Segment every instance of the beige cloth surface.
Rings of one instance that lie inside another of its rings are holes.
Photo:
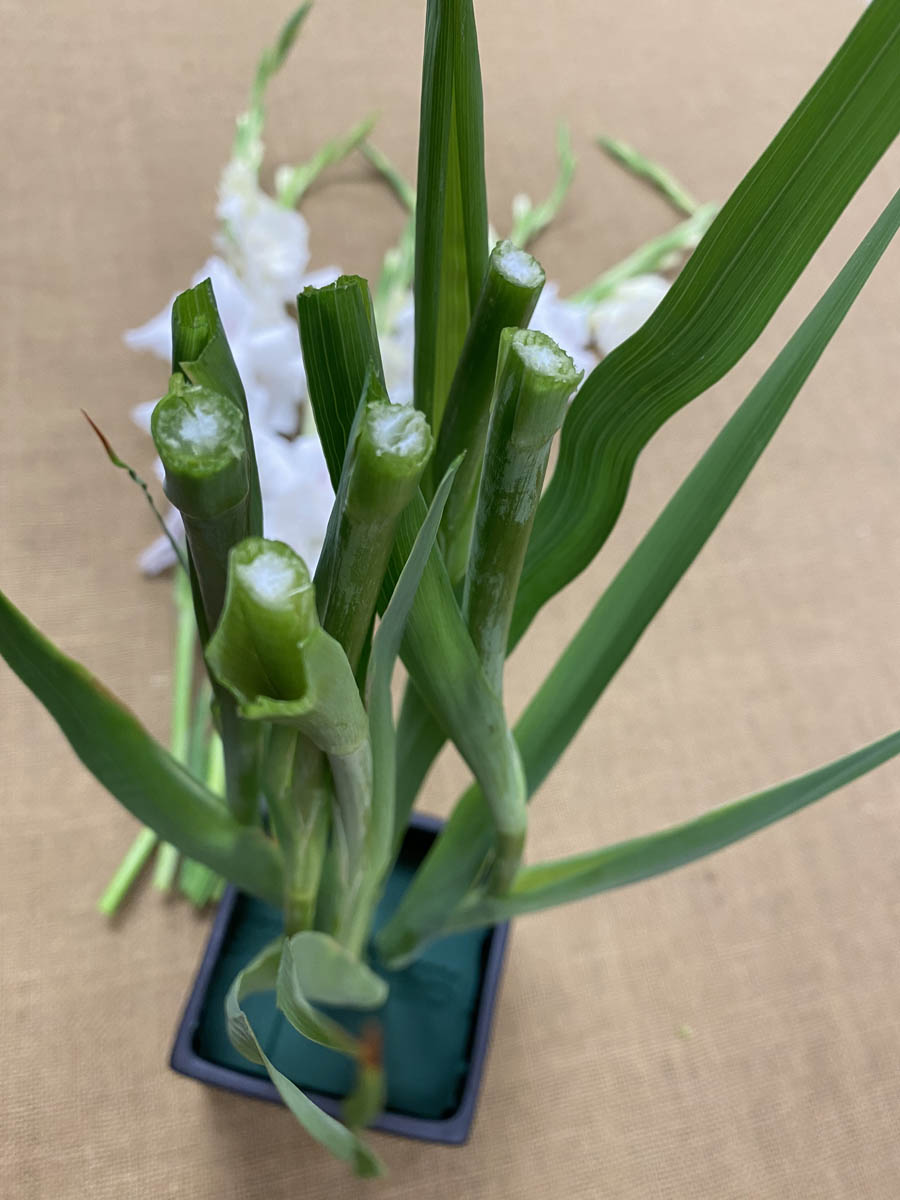
[[[522,921],[515,932],[476,1129],[465,1150],[373,1138],[393,1172],[388,1182],[363,1186],[311,1144],[284,1111],[205,1089],[168,1071],[167,1051],[209,924],[146,890],[111,929],[93,905],[135,827],[77,763],[48,717],[2,667],[0,810],[0,1195],[6,1200],[148,1197],[278,1200],[283,1197],[508,1198],[887,1200],[900,1193],[900,769],[895,764],[739,846],[666,878]],[[123,348],[119,332],[153,314],[208,254],[214,186],[257,53],[285,13],[282,0],[139,0],[5,0],[0,76],[4,178],[0,211],[2,586],[46,632],[93,669],[160,735],[166,732],[170,621],[167,584],[142,581],[133,561],[154,530],[136,490],[108,466],[77,411],[88,408],[124,456],[149,471],[149,443],[128,421],[129,406],[160,393],[165,370]],[[893,246],[719,532],[634,653],[534,806],[530,858],[561,854],[655,828],[815,765],[900,725],[900,646],[898,642],[899,248]],[[830,56],[862,7],[854,0],[605,3],[480,0],[492,219],[503,229],[516,190],[542,195],[552,181],[554,121],[569,118],[582,167],[559,224],[537,247],[551,277],[573,288],[671,221],[662,203],[603,162],[589,140],[601,128],[628,138],[670,165],[702,199],[723,199]],[[322,0],[272,98],[269,161],[300,156],[371,109],[380,110],[379,141],[411,173],[415,157],[422,0]],[[624,517],[601,561],[544,613],[511,668],[510,702],[519,707],[681,476],[831,277],[900,181],[897,152],[887,156],[758,345],[729,379],[670,423],[641,460]],[[353,162],[309,198],[314,262],[371,273],[403,218],[362,162]],[[465,774],[446,758],[427,785],[426,807],[445,812]]]

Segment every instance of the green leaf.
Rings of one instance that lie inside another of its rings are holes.
[[[262,535],[262,500],[246,395],[230,349],[218,311],[211,281],[207,279],[177,296],[172,308],[173,374],[181,371],[193,384],[203,386],[226,397],[236,404],[243,414],[249,478],[250,508],[250,534]]]
[[[275,987],[281,956],[281,943],[277,942],[264,950],[237,976],[226,998],[226,1013],[229,1037],[236,1049],[250,1060],[264,1066],[286,1106],[309,1134],[336,1157],[352,1166],[358,1176],[375,1177],[384,1174],[384,1166],[371,1149],[354,1133],[315,1105],[290,1079],[277,1069],[264,1052],[241,1005],[248,996]]]
[[[355,1059],[359,1048],[358,1040],[330,1017],[316,1009],[306,991],[305,983],[294,954],[294,938],[283,941],[276,983],[276,1003],[291,1025],[307,1039]]]
[[[660,832],[573,857],[526,867],[519,873],[507,897],[478,899],[461,906],[445,932],[493,923],[579,899],[670,871],[721,849],[819,800],[900,754],[900,731],[884,738],[812,772],[709,812],[695,819]]]
[[[792,116],[730,198],[660,306],[640,330],[602,362],[585,382],[564,424],[557,467],[539,509],[522,578],[511,644],[516,642],[541,606],[588,565],[610,532],[621,509],[636,458],[645,444],[668,418],[722,377],[754,342],[844,208],[900,129],[900,8],[895,0],[875,0]]]
[[[322,932],[309,930],[298,933],[289,939],[290,955],[289,965],[303,994],[310,1003],[364,1009],[380,1008],[387,1000],[388,986],[384,980],[330,936]]]
[[[397,831],[394,827],[396,799],[396,732],[393,719],[391,681],[396,660],[415,598],[434,545],[441,518],[460,462],[458,458],[447,470],[437,490],[398,579],[373,640],[366,685],[367,703],[373,760],[373,854],[381,870],[386,866]],[[404,829],[408,813],[402,813]]]
[[[472,0],[427,0],[417,182],[415,269],[415,323],[414,390],[416,406],[425,413],[437,437],[445,400],[486,269],[488,235],[480,69]]]
[[[898,192],[831,286],[694,468],[598,602],[524,712],[515,730],[531,795],[557,761],[633,646],[701,549],[754,466],[900,224],[900,196]],[[393,961],[413,952],[479,877],[491,845],[490,827],[475,788],[462,798],[380,938],[380,951]]]
[[[188,856],[201,861],[243,889],[273,904],[280,905],[282,890],[282,861],[276,846],[260,830],[242,827],[224,810],[220,800],[210,792],[149,735],[132,714],[80,665],[60,652],[36,630],[10,601],[0,592],[0,654],[56,721],[79,758],[98,780],[131,813]]]

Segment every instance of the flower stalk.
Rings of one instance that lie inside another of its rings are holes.
[[[335,504],[315,579],[319,610],[323,628],[341,644],[355,672],[359,664],[392,550],[399,517],[415,495],[434,444],[424,414],[410,407],[391,404],[377,375],[368,372],[359,412],[349,439]]]
[[[493,405],[477,502],[473,536],[463,594],[463,613],[492,688],[501,695],[507,640],[517,588],[547,466],[552,439],[562,425],[568,402],[581,378],[568,355],[543,333],[506,328],[501,335]]]
[[[464,576],[490,415],[501,333],[507,327],[525,327],[530,320],[545,281],[544,271],[532,256],[509,241],[503,241],[493,249],[451,386],[435,452],[434,474],[439,479],[460,453],[465,453],[444,513],[440,537],[441,544],[452,582],[457,582]]]

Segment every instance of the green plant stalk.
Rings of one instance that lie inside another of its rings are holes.
[[[219,315],[211,283],[208,279],[177,296],[172,308],[172,375],[180,373],[190,382],[231,400],[242,413],[248,487],[249,535],[261,536],[263,523],[261,491],[246,396]]]
[[[596,137],[597,144],[611,159],[638,179],[649,184],[680,214],[687,217],[693,216],[700,206],[694,198],[674,177],[668,170],[640,153],[636,148],[621,140],[601,134]]]
[[[211,687],[207,678],[198,692],[192,732],[192,747],[189,764],[195,775],[203,778],[210,793],[222,798],[222,805],[225,810],[225,779],[224,756],[221,740],[215,730],[209,730],[209,709],[211,698]],[[181,890],[196,907],[201,908],[212,900],[217,890],[224,882],[218,874],[203,864],[191,859],[184,859],[178,880]]]
[[[248,721],[281,723],[303,734],[328,757],[335,787],[334,832],[341,852],[342,877],[351,880],[358,868],[368,822],[371,798],[371,758],[366,714],[351,667],[340,644],[320,627],[315,592],[304,562],[284,543],[249,537],[230,553],[227,593],[221,619],[207,647],[207,661],[216,678],[237,699],[240,715]]]
[[[263,789],[273,827],[285,858],[285,888],[284,903],[285,931],[288,936],[313,927],[322,868],[327,847],[330,825],[331,795],[325,759],[320,750],[290,726],[274,725],[270,733],[263,779]]]
[[[179,571],[175,575],[173,588],[176,617],[176,631],[172,679],[172,694],[170,728],[170,751],[177,761],[187,764],[191,724],[191,707],[197,637],[190,584],[184,573]],[[178,868],[179,852],[168,842],[159,847],[152,881],[157,889],[168,892],[172,889]]]
[[[481,486],[492,485],[479,499],[479,535],[466,556],[470,558],[465,584],[463,614],[482,661],[489,684],[500,696],[508,632],[519,578],[550,451],[550,440],[565,416],[565,404],[578,381],[570,366],[557,377],[531,369],[525,370],[520,356],[500,349],[502,367],[504,359],[509,370],[501,383],[501,368],[496,369],[499,408],[490,419],[492,432],[481,475]],[[397,780],[396,823],[398,834],[405,826],[422,781],[446,738],[440,725],[429,712],[413,682],[408,683],[399,722],[400,763]],[[550,344],[545,335],[507,331],[503,336],[522,344]],[[460,494],[458,481],[450,495],[445,516]],[[464,459],[459,475],[467,468]]]
[[[520,574],[548,462],[552,440],[562,424],[568,402],[581,377],[570,358],[546,335],[533,331],[506,329],[501,335],[493,405],[478,496],[473,536],[463,595],[463,613],[490,685],[501,696],[507,640]]]
[[[187,729],[189,722],[187,718],[193,675],[193,658],[196,647],[196,635],[190,589],[186,575],[179,571],[175,577],[173,589],[176,612],[176,634],[173,661],[173,689],[170,734],[170,749],[174,757],[182,762],[186,761]],[[151,829],[141,828],[98,902],[98,910],[108,916],[114,915],[133,886],[159,841],[157,834]],[[163,890],[169,890],[177,867],[178,851],[167,843],[161,847],[153,881]],[[162,852],[166,852],[166,875],[162,875]]]
[[[337,495],[315,578],[317,604],[323,628],[341,644],[355,673],[359,668],[360,658],[367,639],[392,548],[399,516],[414,496],[434,444],[423,414],[409,407],[391,404],[377,375],[370,371],[365,382],[358,418],[349,439]]]
[[[530,320],[545,281],[544,271],[531,256],[508,241],[498,243],[491,253],[471,321],[453,377],[435,451],[434,474],[440,479],[455,459],[465,453],[444,513],[440,541],[452,583],[457,583],[465,572],[496,373],[501,331],[508,327],[525,327]]]
[[[900,192],[892,200],[842,271],[693,469],[602,596],[523,713],[514,731],[522,753],[529,797],[540,786],[646,628],[702,548],[755,465],[900,224]],[[483,874],[491,854],[491,828],[476,786],[466,791],[379,940],[380,953],[391,963],[408,959],[447,922],[446,914],[456,907]]]
[[[412,608],[401,650],[402,657],[424,700],[440,725],[451,735],[482,787],[495,823],[506,871],[515,871],[525,830],[524,779],[518,752],[507,725],[502,705],[490,688],[464,622],[438,549],[430,553]],[[323,289],[306,288],[298,297],[298,313],[309,392],[333,486],[337,489],[347,445],[367,372],[374,370],[381,377],[379,351],[367,286],[359,277],[344,277]],[[380,604],[385,608],[428,512],[421,493],[415,496],[400,518]],[[433,663],[442,663],[441,674],[434,672]]]
[[[238,117],[232,151],[232,157],[238,160],[245,160],[258,169],[262,155],[261,139],[265,123],[265,98],[269,83],[284,63],[313,4],[306,2],[297,7],[285,21],[274,44],[264,50],[258,62],[250,94],[248,110]]]
[[[116,913],[132,888],[158,843],[159,839],[154,830],[144,827],[139,831],[98,901],[98,911],[111,918]]]
[[[165,471],[164,491],[182,515],[195,588],[195,608],[199,607],[197,626],[203,631],[213,630],[220,617],[226,592],[228,555],[232,547],[249,535],[251,517],[248,464],[242,412],[232,400],[203,386],[188,386],[180,375],[173,375],[169,393],[155,407],[151,421],[152,434]],[[217,710],[226,760],[227,798],[232,812],[245,824],[258,820],[259,729],[242,724],[230,696],[216,687]]]
[[[373,639],[365,687],[373,765],[372,816],[368,831],[364,868],[346,932],[346,945],[358,955],[362,952],[370,932],[377,905],[399,849],[394,826],[396,798],[396,731],[394,726],[391,681],[406,626],[437,535],[442,514],[459,465],[458,459],[439,483],[434,498],[400,574]]]

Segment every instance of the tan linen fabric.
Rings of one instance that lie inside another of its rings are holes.
[[[367,1190],[307,1140],[284,1111],[207,1090],[167,1070],[169,1045],[209,924],[146,890],[110,928],[93,904],[135,827],[79,766],[45,713],[1,667],[2,837],[0,844],[0,1194],[7,1200],[150,1197],[232,1200],[371,1196],[414,1199],[530,1197],[813,1200],[896,1197],[900,1188],[900,891],[900,768],[894,765],[737,847],[672,876],[520,922],[514,937],[477,1124],[467,1149],[444,1149],[375,1136],[393,1174]],[[106,463],[77,411],[86,406],[125,457],[149,472],[149,443],[128,421],[129,406],[161,392],[164,369],[125,350],[119,332],[153,314],[208,254],[214,188],[257,53],[285,15],[282,0],[5,1],[0,62],[3,174],[0,250],[2,397],[2,586],[44,630],[96,672],[161,736],[166,730],[171,619],[168,584],[140,579],[133,558],[155,532],[138,493]],[[891,249],[728,518],[639,646],[534,806],[531,860],[646,832],[820,763],[900,725],[900,647],[898,643],[899,247]],[[597,3],[481,0],[492,220],[503,229],[515,191],[543,195],[553,178],[553,123],[570,120],[581,170],[558,226],[538,246],[550,276],[570,290],[672,221],[663,204],[605,163],[589,143],[596,130],[615,131],[669,164],[702,199],[724,199],[824,64],[862,8],[855,0]],[[270,161],[305,157],[321,139],[377,108],[380,143],[411,173],[414,164],[422,0],[322,0],[271,100]],[[641,460],[623,519],[602,559],[544,613],[511,668],[510,704],[520,707],[613,570],[900,183],[896,152],[871,179],[762,339],[731,377],[670,423]],[[372,273],[403,217],[361,161],[353,161],[308,199],[314,261]],[[449,757],[428,782],[426,807],[445,812],[465,777]]]

